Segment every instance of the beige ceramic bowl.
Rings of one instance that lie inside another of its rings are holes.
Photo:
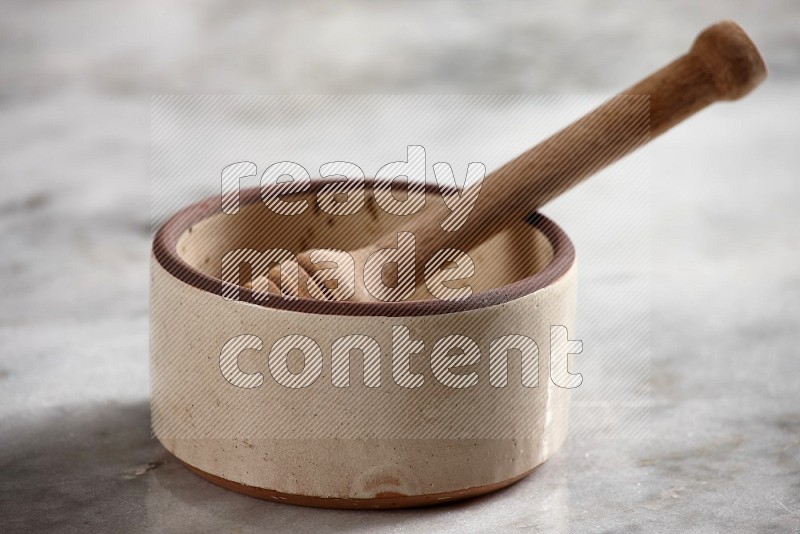
[[[222,298],[221,259],[226,252],[239,248],[284,248],[296,253],[311,248],[358,249],[389,229],[402,227],[402,218],[379,211],[368,194],[366,208],[353,215],[337,218],[315,208],[316,183],[307,195],[309,210],[292,218],[274,214],[260,202],[258,190],[243,191],[238,215],[222,214],[218,197],[187,208],[170,219],[156,234],[152,259],[151,316],[152,403],[154,432],[166,448],[195,472],[219,485],[257,497],[297,504],[339,508],[394,508],[432,504],[483,494],[507,486],[527,475],[560,447],[566,437],[569,393],[550,381],[550,326],[573,327],[575,300],[575,252],[565,233],[545,217],[534,215],[469,252],[476,265],[472,296],[459,302],[433,300],[422,283],[414,301],[395,303],[358,303],[276,299],[255,304],[249,291],[242,290],[239,301]],[[292,334],[314,339],[324,356],[320,376],[312,385],[297,390],[279,386],[269,378],[268,357],[274,341]],[[372,337],[381,348],[381,388],[367,388],[360,373],[354,371],[349,388],[332,387],[331,348],[336,339],[353,334]],[[445,387],[434,378],[428,357],[438,340],[451,335],[469,336],[480,349],[480,360],[463,370],[477,373],[477,384],[468,388]],[[522,360],[509,351],[506,388],[491,384],[489,354],[493,341],[510,334],[529,337],[539,346],[538,387],[521,387]],[[263,340],[263,349],[240,354],[240,369],[266,377],[259,388],[245,389],[233,387],[220,372],[220,350],[231,338],[245,333]],[[404,327],[413,339],[424,342],[424,349],[408,369],[424,376],[424,387],[404,389],[392,379],[393,328]],[[427,196],[428,208],[443,201],[433,188]]]

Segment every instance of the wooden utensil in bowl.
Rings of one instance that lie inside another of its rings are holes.
[[[443,231],[438,223],[449,215],[445,206],[427,209],[401,230],[415,236],[415,258],[418,263],[428,260],[439,250],[456,244],[458,249],[468,250],[515,221],[519,220],[583,180],[631,152],[703,108],[717,101],[735,100],[749,93],[766,78],[766,66],[756,47],[739,25],[731,21],[722,21],[701,32],[688,52],[611,99],[596,109],[499,168],[483,180],[481,196],[462,231],[455,234]],[[370,245],[350,253],[355,261],[355,294],[348,300],[361,301],[375,300],[365,283],[364,266],[370,255],[378,249],[398,246],[397,231],[391,231]],[[308,288],[300,288],[303,297],[309,289],[317,296],[332,296],[323,282],[315,277],[315,266],[306,251],[298,255],[298,261],[308,278]],[[270,275],[255,278],[250,286],[275,293],[280,292],[275,282],[277,273],[273,270]]]

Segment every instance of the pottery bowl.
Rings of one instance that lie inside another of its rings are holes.
[[[261,498],[304,505],[340,508],[393,508],[433,504],[483,494],[507,486],[527,475],[560,447],[567,434],[569,391],[551,380],[552,328],[557,325],[573,330],[575,303],[575,256],[573,246],[562,230],[544,216],[533,214],[468,252],[475,265],[471,296],[461,300],[437,300],[421,282],[412,300],[400,302],[343,302],[271,297],[260,301],[246,288],[233,299],[221,278],[223,259],[233,249],[282,249],[296,253],[313,248],[358,249],[408,219],[378,210],[368,190],[364,209],[348,216],[333,216],[318,208],[315,195],[326,182],[313,182],[309,192],[293,196],[308,200],[308,209],[296,216],[279,215],[266,208],[257,189],[241,192],[238,214],[223,213],[219,196],[189,207],[170,218],[155,235],[151,274],[151,360],[153,431],[167,450],[198,474],[222,486]],[[435,187],[428,189],[425,210],[443,202]],[[347,379],[343,379],[342,355],[348,355]],[[244,265],[241,283],[251,274]],[[343,337],[363,344],[342,344]]]

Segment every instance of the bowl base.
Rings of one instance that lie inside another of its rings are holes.
[[[481,496],[507,487],[528,476],[535,468],[529,470],[515,477],[498,482],[447,492],[423,495],[405,495],[394,493],[384,493],[372,498],[333,498],[286,493],[279,491],[245,485],[209,473],[183,462],[192,472],[215,484],[230,490],[261,499],[301,506],[334,509],[394,509],[430,506]]]

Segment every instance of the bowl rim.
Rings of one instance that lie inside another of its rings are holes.
[[[253,291],[244,287],[239,287],[239,299],[228,302],[249,304],[270,308],[304,313],[328,315],[404,317],[446,314],[477,309],[504,304],[552,285],[566,274],[575,262],[575,250],[572,242],[564,231],[550,219],[535,211],[525,218],[526,222],[541,232],[549,241],[553,249],[553,258],[543,269],[532,275],[507,285],[476,293],[462,300],[430,300],[387,302],[368,302],[328,301],[305,298],[290,300],[279,298],[270,298],[260,301],[253,299]],[[157,231],[153,240],[152,253],[157,262],[172,276],[198,289],[222,296],[223,280],[203,273],[183,260],[177,252],[178,240],[194,225],[212,216],[223,213],[221,195],[215,195],[190,205],[171,216]],[[261,201],[261,187],[253,187],[240,191],[240,206],[247,206]],[[316,193],[325,186],[342,182],[335,179],[313,179],[307,193]],[[436,184],[426,183],[425,188],[426,194],[440,191]],[[366,179],[363,187],[372,187],[376,180]]]

